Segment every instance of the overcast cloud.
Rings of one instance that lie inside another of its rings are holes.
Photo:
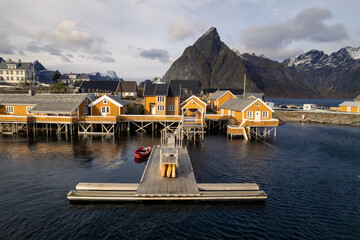
[[[163,49],[151,49],[149,50],[141,50],[139,54],[141,57],[154,60],[158,60],[161,62],[169,62],[170,57],[168,51]]]
[[[288,46],[294,41],[303,40],[307,40],[315,42],[336,42],[348,38],[348,32],[345,26],[341,23],[327,24],[326,21],[332,19],[332,14],[327,8],[316,8],[314,7],[305,9],[296,15],[294,19],[276,23],[269,23],[260,27],[256,26],[251,26],[242,32],[242,41],[245,46],[245,49],[252,51],[256,51],[264,53],[267,57],[280,58],[292,53],[293,54],[302,52],[302,50],[298,48],[289,48]]]
[[[180,16],[175,22],[170,24],[167,28],[167,31],[169,35],[170,41],[180,41],[186,39],[186,38],[194,36],[204,31],[205,26],[203,22],[197,21],[191,22],[183,16]]]

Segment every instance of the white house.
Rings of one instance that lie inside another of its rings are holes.
[[[10,59],[6,62],[1,62],[0,65],[0,83],[5,83],[13,85],[21,85],[19,84],[31,85],[36,83],[35,72],[32,62],[22,62],[21,59],[18,59],[18,62],[11,61],[11,59]]]

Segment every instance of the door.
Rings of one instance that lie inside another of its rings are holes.
[[[347,108],[347,112],[351,112],[351,107],[349,105]]]
[[[261,119],[261,111],[255,111],[255,121],[260,121]]]
[[[106,106],[102,106],[101,109],[101,115],[104,116],[105,116],[110,113],[110,107]]]
[[[151,105],[151,115],[156,115],[156,106],[155,105]]]

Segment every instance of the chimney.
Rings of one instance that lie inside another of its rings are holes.
[[[21,59],[18,59],[18,63],[21,63]]]
[[[30,89],[28,93],[28,96],[34,96],[34,94],[33,90]]]
[[[11,58],[9,58],[8,63],[11,63]]]

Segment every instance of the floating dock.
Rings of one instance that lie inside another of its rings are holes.
[[[179,201],[183,200],[188,201],[263,201],[267,198],[267,194],[263,191],[259,190],[259,186],[254,183],[197,183],[194,174],[189,155],[186,147],[178,148],[178,156],[179,166],[177,170],[176,178],[170,178],[162,177],[160,173],[160,146],[154,146],[146,166],[142,177],[140,183],[80,183],[76,186],[76,190],[72,190],[68,193],[67,198],[72,201],[149,201],[170,200]]]

